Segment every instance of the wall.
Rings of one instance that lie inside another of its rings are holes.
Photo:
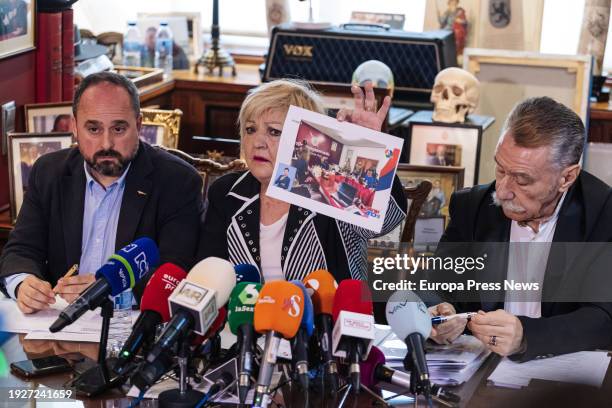
[[[0,60],[0,105],[9,101],[14,100],[17,106],[15,127],[17,131],[24,131],[24,127],[23,104],[35,102],[35,52],[31,51],[26,53]],[[8,155],[0,155],[0,209],[9,203]]]

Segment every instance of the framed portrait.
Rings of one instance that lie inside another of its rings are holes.
[[[465,168],[465,176],[459,188],[472,186],[477,183],[479,166],[480,148],[482,136],[482,127],[465,124],[450,124],[438,122],[427,122],[410,121],[409,126],[410,137],[409,158],[410,164],[425,166]]]
[[[143,116],[141,131],[139,135],[140,139],[152,145],[162,145],[166,147],[176,149],[178,145],[178,141],[182,111],[178,109],[172,110],[148,109],[140,109]]]
[[[0,59],[35,49],[35,34],[34,30],[35,24],[35,0],[0,0]]]
[[[433,243],[432,239],[441,235],[449,219],[448,207],[451,194],[462,187],[464,182],[464,168],[449,166],[428,166],[399,163],[396,174],[404,187],[411,188],[417,186],[423,181],[428,181],[432,183],[432,188],[420,210],[415,228],[414,244],[428,240]],[[369,246],[373,248],[397,248],[401,240],[405,222],[403,220],[399,226],[387,234],[369,241]],[[409,200],[408,206],[412,205]]]
[[[21,206],[23,202],[24,195],[27,191],[28,187],[28,180],[32,168],[37,159],[45,154],[57,151],[71,146],[73,137],[72,133],[38,133],[9,133],[8,141],[9,174],[11,221],[15,222]]]
[[[26,104],[24,107],[26,124],[25,125],[26,132],[42,133],[57,132],[73,132],[72,125],[72,103],[67,102],[63,103]]]
[[[204,39],[202,37],[201,16],[201,12],[137,12],[138,26],[141,32],[146,34],[148,29],[159,27],[160,21],[166,21],[173,33],[174,38],[177,43],[189,57],[197,59],[202,55]]]

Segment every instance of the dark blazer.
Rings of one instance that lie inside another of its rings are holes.
[[[55,285],[58,279],[74,264],[79,263],[81,254],[84,205],[86,181],[83,158],[77,147],[46,154],[36,161],[30,176],[28,189],[15,226],[0,257],[0,278],[18,273],[30,273]],[[126,177],[117,230],[115,249],[119,249],[141,236],[152,238],[159,246],[161,262],[171,262],[188,270],[193,264],[197,243],[202,206],[202,180],[193,167],[168,153],[141,142],[139,148]],[[6,289],[2,283],[2,290],[6,295]]]
[[[548,259],[542,290],[542,299],[570,299],[573,293],[584,289],[589,285],[589,292],[582,301],[542,302],[540,319],[518,316],[522,324],[527,344],[525,353],[514,355],[512,359],[523,361],[583,350],[609,347],[612,343],[612,304],[606,302],[612,299],[610,283],[612,279],[607,272],[612,261],[608,244],[582,246],[584,250],[580,253],[569,246],[553,244]],[[581,171],[577,180],[568,191],[560,209],[553,239],[553,243],[607,243],[612,241],[612,188],[585,171]],[[485,252],[486,243],[502,243],[510,241],[511,220],[505,217],[501,208],[492,204],[492,194],[495,189],[495,182],[456,192],[452,195],[449,210],[451,220],[440,242],[438,255],[445,256],[444,250],[453,247],[451,243],[485,243],[478,246],[480,253],[474,253],[470,256],[478,256]],[[507,245],[494,246],[496,255],[490,251],[486,275],[481,274],[475,278],[480,282],[504,280],[507,274],[508,258]],[[484,292],[479,292],[480,302],[455,302],[458,311],[494,310],[503,308],[503,302],[491,301]],[[587,301],[589,297],[595,301]]]
[[[397,226],[405,217],[407,204],[401,184],[396,177],[392,189],[392,196],[387,211],[383,228],[380,234],[292,205],[290,207],[282,245],[281,264],[286,280],[302,279],[309,273],[318,269],[326,269],[334,275],[337,281],[345,279],[367,279],[367,240],[387,233]],[[212,184],[207,195],[209,202],[200,238],[198,259],[214,256],[229,260],[233,265],[244,263],[261,267],[259,239],[260,229],[260,182],[249,172],[226,174]]]

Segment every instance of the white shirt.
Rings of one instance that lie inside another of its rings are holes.
[[[260,243],[261,265],[261,271],[265,282],[285,279],[281,265],[281,254],[283,239],[288,217],[288,212],[277,221],[267,226],[260,223]]]
[[[509,257],[508,263],[507,280],[513,280],[519,283],[539,283],[539,291],[506,291],[504,306],[504,310],[516,316],[525,316],[533,318],[541,318],[541,296],[550,247],[556,228],[559,211],[565,197],[565,192],[559,201],[552,217],[540,223],[538,233],[534,232],[529,225],[521,225],[515,221],[511,222]]]

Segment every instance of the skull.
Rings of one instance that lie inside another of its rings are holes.
[[[434,87],[430,99],[435,105],[433,116],[433,120],[448,123],[463,123],[467,114],[471,113],[476,109],[479,99],[479,82],[475,76],[468,72],[462,69],[454,67],[450,67],[439,72],[436,77]]]

